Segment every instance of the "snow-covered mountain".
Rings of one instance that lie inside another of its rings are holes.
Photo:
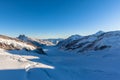
[[[44,53],[42,49],[42,48],[35,46],[29,43],[23,42],[20,40],[16,38],[12,38],[7,36],[1,35],[0,36],[0,47],[1,49],[10,50],[20,50],[33,51],[40,53]]]
[[[58,48],[51,46],[47,46],[43,48],[45,48],[48,55],[42,55],[31,53],[31,54],[15,51],[11,53],[12,52],[7,52],[3,50],[0,49],[0,80],[40,80],[119,80],[120,78],[120,51],[118,50],[108,51],[110,50],[105,51],[103,50],[95,52],[89,52],[86,54],[75,54],[73,51],[72,53],[65,51],[59,50]]]
[[[57,39],[42,39],[43,41],[47,41],[51,42],[55,45],[59,43],[61,41],[65,39],[59,38]]]
[[[72,42],[73,42],[80,39],[81,38],[83,37],[79,35],[73,35],[64,40],[61,41],[56,45],[63,49],[69,44]]]
[[[71,52],[67,51],[60,50],[58,47],[54,46],[44,46],[43,48],[45,53],[49,55],[45,55],[35,54],[34,49],[36,50],[36,46],[30,43],[25,43],[28,41],[24,38],[27,41],[22,41],[16,38],[13,38],[5,36],[0,35],[0,47],[1,45],[0,52],[0,80],[36,80],[34,79],[41,80],[119,80],[120,78],[120,51],[119,52],[120,46],[120,31],[106,32],[99,31],[98,33],[92,35],[86,36],[84,36],[74,35],[60,42],[59,42],[58,46],[63,49],[71,50]],[[77,53],[73,51],[78,51],[82,54],[74,54]],[[87,50],[87,54],[83,54],[81,53]],[[19,49],[25,49],[24,51]],[[84,50],[81,52],[79,51]]]
[[[17,38],[25,42],[30,43],[34,45],[39,47],[40,46],[47,45],[45,46],[53,45],[53,43],[49,41],[45,41],[40,39],[31,38],[24,35],[19,35]]]
[[[80,37],[76,38],[76,35],[68,38],[67,39],[62,41],[58,43],[58,47],[65,50],[70,50],[80,52],[90,51],[94,51],[108,49],[113,49],[120,48],[120,31],[117,31],[105,32],[100,31],[96,33],[91,35],[85,36]]]

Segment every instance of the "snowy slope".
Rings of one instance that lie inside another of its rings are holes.
[[[31,51],[35,51],[39,53],[44,53],[42,49],[43,48],[39,48],[31,44],[26,43],[19,40],[15,38],[13,38],[6,36],[0,35],[0,48],[7,50],[22,50]]]
[[[82,38],[82,36],[78,35],[73,35],[64,40],[60,41],[57,45],[58,47],[59,45],[59,47],[64,49],[65,47],[66,46],[72,42],[76,42],[78,40]]]
[[[70,42],[69,38],[65,40],[60,42],[59,44],[58,42],[58,47],[62,49],[75,51],[80,52],[90,51],[94,51],[106,49],[119,48],[120,48],[120,31],[117,31],[105,32],[100,31],[95,34],[81,37],[80,39],[78,38],[79,39],[75,39],[71,41]]]
[[[52,66],[41,63],[31,61],[28,59],[39,59],[39,57],[33,56],[31,56],[36,54],[32,52],[22,51],[12,51],[8,52],[4,50],[0,49],[0,80],[30,80],[28,79],[29,77],[29,70],[33,68],[42,68],[40,69],[45,68],[50,69],[54,69],[54,67]],[[29,54],[31,55],[28,55]]]
[[[44,49],[45,53],[47,53],[47,55],[35,54],[36,53],[32,51],[20,50],[10,50],[0,49],[0,80],[119,80],[120,78],[120,50],[119,52],[120,46],[120,32],[118,31],[115,31],[111,32],[99,32],[95,34],[87,36],[79,36],[74,38],[74,36],[70,37],[71,38],[66,39],[65,44],[63,44],[62,43],[62,49],[67,49],[71,51],[67,51],[61,50],[57,48],[59,47],[53,46],[45,46]],[[7,37],[5,37],[1,39],[7,39],[4,41],[1,40],[3,44],[3,42],[8,45],[8,43],[12,43],[18,45],[19,40],[13,38]],[[78,52],[82,54],[75,54],[74,50],[75,51],[78,51],[83,48],[84,48],[85,52]],[[6,40],[10,40],[14,40],[14,43],[12,41],[8,41],[8,42]],[[60,48],[61,45],[59,44],[58,44]],[[87,46],[90,44],[91,44],[91,46]],[[24,42],[19,41],[22,43],[24,43]],[[27,43],[24,44],[28,45],[27,44]],[[63,45],[67,45],[65,46],[63,46]],[[104,48],[103,46],[104,44]]]
[[[0,50],[0,80],[119,80],[120,78],[120,72],[119,67],[120,67],[119,63],[120,57],[119,51],[115,50],[106,50],[95,52],[90,52],[86,54],[74,54],[72,53],[59,50],[55,47],[45,47],[46,53],[49,55],[40,55],[32,53],[29,53],[32,55],[28,55],[28,52],[24,52],[16,51],[7,52],[3,50]]]
[[[53,43],[49,41],[45,41],[41,39],[30,38],[24,35],[19,35],[19,37],[16,37],[19,39],[25,42],[30,43],[36,46],[40,47],[44,45],[48,46],[53,45]]]

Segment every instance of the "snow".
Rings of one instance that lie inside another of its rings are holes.
[[[45,40],[33,38],[28,37],[24,35],[19,35],[19,37],[16,37],[19,39],[25,42],[30,43],[36,46],[40,46],[44,45],[48,46],[55,45],[53,43],[47,40]]]
[[[17,51],[17,52],[15,51],[14,50],[9,52],[10,51],[6,51],[2,49],[0,49],[0,80],[28,80],[28,76],[27,75],[29,70],[33,68],[42,68],[40,69],[45,68],[50,69],[54,69],[54,67],[52,66],[41,63],[35,62],[28,59],[37,59],[40,57],[33,56],[31,56],[36,54],[35,53],[24,51]],[[15,55],[14,51],[15,52],[17,53]],[[28,55],[29,52],[29,57]],[[30,55],[31,53],[32,55]],[[38,55],[37,53],[36,55]],[[24,54],[21,54],[22,53]]]
[[[86,49],[84,50],[87,52],[81,52],[77,53],[72,50],[65,51],[64,49],[60,49],[56,46],[44,46],[43,49],[44,51],[47,55],[38,54],[32,51],[20,50],[9,50],[9,51],[2,49],[0,49],[0,80],[119,80],[120,78],[120,49],[120,31],[116,31],[112,32],[105,32],[103,35],[103,32],[99,32],[95,34],[83,37],[79,36],[72,36],[70,39],[70,37],[64,41],[63,40],[62,47],[63,47],[69,44],[71,44],[67,47],[80,49],[81,48],[76,48],[81,44],[82,44],[82,48]],[[17,41],[0,38],[0,41],[1,43],[10,44],[8,45],[13,44],[14,46],[27,47],[32,49],[31,46],[32,45],[26,45],[25,43],[21,42],[17,42]],[[91,50],[93,49],[97,46],[100,47],[105,45],[110,46],[112,47],[106,49],[95,51],[96,50]],[[85,47],[92,44],[93,43],[95,44],[92,46],[90,46],[90,51],[86,51],[89,48]]]
[[[99,36],[105,33],[106,32],[100,31],[96,32],[98,33],[92,34],[95,36]]]
[[[77,35],[73,35],[68,38],[68,39],[75,40],[80,39],[82,36],[75,34]]]
[[[29,50],[33,50],[36,49],[34,46],[27,44],[23,42],[13,40],[9,39],[0,38],[0,43],[4,43],[8,45],[12,45],[11,44],[15,47],[17,47],[21,49],[25,48]]]
[[[115,48],[120,48],[120,31],[117,31],[105,32],[100,31],[96,33],[95,34],[86,36],[82,36],[81,38],[76,39],[69,37],[71,38],[66,38],[68,39],[61,41],[63,42],[58,43],[58,47],[65,50],[69,50],[73,51],[71,50],[78,52],[92,51],[95,50],[93,51],[97,50],[95,51],[106,49],[110,48],[108,49]]]
[[[41,40],[51,42],[55,45],[57,44],[61,41],[65,39],[60,38],[56,39],[52,38],[54,39],[43,39]]]
[[[120,73],[119,69],[120,65],[120,52],[117,50],[104,50],[95,52],[91,52],[82,54],[78,54],[70,52],[63,51],[58,49],[59,48],[52,46],[48,46],[50,47],[44,47],[45,52],[46,50],[47,55],[41,55],[30,52],[30,53],[26,51],[6,51],[1,49],[0,52],[0,80],[68,80],[66,79],[71,80],[119,80],[120,78]]]
[[[112,47],[110,48],[120,48],[120,31],[115,31],[113,32],[108,32],[101,37],[102,38],[96,45],[100,46],[107,45]]]
[[[56,45],[62,48],[66,48],[64,47],[66,46],[70,43],[75,40],[78,40],[82,38],[82,36],[78,35],[73,35],[64,40],[61,41]]]

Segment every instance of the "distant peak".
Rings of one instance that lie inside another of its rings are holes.
[[[96,33],[104,33],[104,31],[101,31],[101,30]]]
[[[26,35],[22,34],[23,35],[19,35],[19,37],[28,37]]]
[[[22,34],[23,35],[19,35],[17,38],[24,41],[28,41],[29,39],[26,35]]]
[[[93,35],[98,36],[102,34],[106,32],[103,31],[99,31],[97,32]]]
[[[68,38],[69,39],[75,40],[80,38],[83,37],[77,34],[75,35],[73,35]]]

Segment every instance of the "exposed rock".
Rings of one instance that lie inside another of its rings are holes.
[[[120,48],[120,31],[117,31],[105,32],[100,31],[95,34],[86,36],[79,37],[81,38],[74,39],[70,37],[58,43],[58,47],[65,50],[74,50],[79,52],[92,51],[102,50],[107,49],[114,48],[118,47],[116,48]]]
[[[37,54],[38,53],[44,54],[44,50],[43,52],[42,48],[39,47],[39,48],[36,46],[30,43],[27,43],[15,38],[7,37],[9,36],[0,35],[0,48],[7,50],[21,50],[32,51],[36,50],[35,51],[37,50]]]

